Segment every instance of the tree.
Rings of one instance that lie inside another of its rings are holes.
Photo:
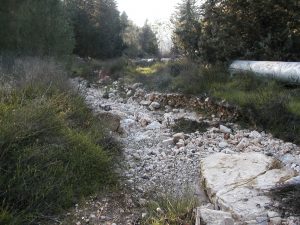
[[[124,48],[122,40],[122,30],[123,28],[121,24],[120,17],[116,4],[114,0],[66,0],[69,11],[73,23],[76,42],[76,46],[74,53],[84,57],[88,56],[98,58],[110,58],[121,55],[123,48]]]
[[[123,41],[125,46],[124,45],[124,49],[123,53],[127,56],[133,58],[143,55],[141,47],[139,38],[140,36],[140,28],[133,23],[132,21],[128,20],[127,19],[126,25],[124,22],[121,15],[121,24],[124,24],[123,27],[126,29],[123,29],[122,36]]]
[[[173,41],[175,49],[184,55],[192,59],[196,58],[199,54],[199,49],[198,45],[201,34],[201,27],[199,19],[199,14],[197,5],[195,0],[183,0],[182,4],[179,4],[177,8],[177,12],[175,13],[174,18],[172,22],[174,26]]]
[[[139,41],[141,46],[141,50],[142,50],[144,54],[143,57],[148,56],[158,56],[159,52],[158,43],[158,41],[155,34],[151,28],[147,21],[146,21],[144,25],[141,30],[140,36],[139,37]]]
[[[256,1],[234,0],[207,0],[202,8],[202,35],[199,43],[202,59],[211,63],[229,61],[235,59],[268,60],[300,60],[300,16],[299,18],[300,6],[299,1],[293,0],[275,0]]]
[[[4,0],[1,2],[0,15],[0,20],[4,27],[0,30],[1,35],[0,48],[3,51],[13,51],[21,54],[38,55],[59,55],[70,54],[73,48],[74,43],[72,30],[64,10],[63,3],[59,0],[46,0],[42,1],[36,0]]]

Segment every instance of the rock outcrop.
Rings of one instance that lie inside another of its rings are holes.
[[[269,189],[283,183],[296,175],[293,170],[282,167],[280,163],[273,158],[260,153],[250,152],[231,155],[220,153],[211,155],[201,161],[201,177],[204,187],[209,198],[215,207],[231,213],[236,220],[249,224],[254,224],[258,222],[260,218],[268,218],[268,214],[275,213],[270,211],[270,207],[272,200],[264,193]]]

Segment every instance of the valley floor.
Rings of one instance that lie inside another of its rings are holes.
[[[146,93],[139,83],[131,86],[122,86],[120,82],[114,82],[112,86],[106,87],[93,84],[89,86],[84,79],[76,78],[71,81],[75,87],[85,96],[86,102],[96,115],[109,120],[111,125],[110,129],[123,145],[123,156],[122,163],[117,168],[123,184],[122,191],[117,194],[109,194],[104,196],[96,196],[76,206],[66,217],[64,224],[140,224],[142,218],[148,216],[145,207],[150,200],[163,195],[173,196],[179,198],[188,192],[199,200],[198,205],[209,205],[210,202],[206,195],[207,190],[201,184],[201,175],[200,166],[203,159],[214,154],[237,155],[244,153],[260,153],[264,155],[271,156],[282,163],[284,169],[292,170],[296,177],[300,171],[300,147],[274,138],[268,133],[242,129],[236,124],[223,121],[213,115],[205,115],[190,109],[176,107],[177,102],[162,103],[161,98],[174,98],[173,94]],[[181,130],[175,129],[177,123],[182,120],[195,122],[208,125],[204,130]],[[287,224],[293,224],[293,218],[281,221]]]

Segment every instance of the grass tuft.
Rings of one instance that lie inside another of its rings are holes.
[[[299,216],[300,214],[300,185],[298,184],[293,184],[291,185],[285,185],[278,187],[275,188],[270,191],[270,194],[274,201],[278,203],[276,207],[275,208],[280,211],[283,215],[284,216]]]
[[[172,225],[190,225],[195,224],[195,212],[194,210],[197,206],[197,201],[196,197],[188,193],[187,193],[182,196],[178,197],[167,195],[159,197],[157,201],[153,201],[148,204],[147,209],[147,216],[143,220],[142,224],[153,225],[163,225],[167,224]]]

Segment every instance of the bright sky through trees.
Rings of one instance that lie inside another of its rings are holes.
[[[156,21],[169,21],[170,17],[174,11],[176,6],[180,1],[181,0],[117,0],[118,7],[120,12],[125,11],[130,19],[134,22],[139,26],[143,26],[144,23],[147,18],[151,23],[152,23]]]

